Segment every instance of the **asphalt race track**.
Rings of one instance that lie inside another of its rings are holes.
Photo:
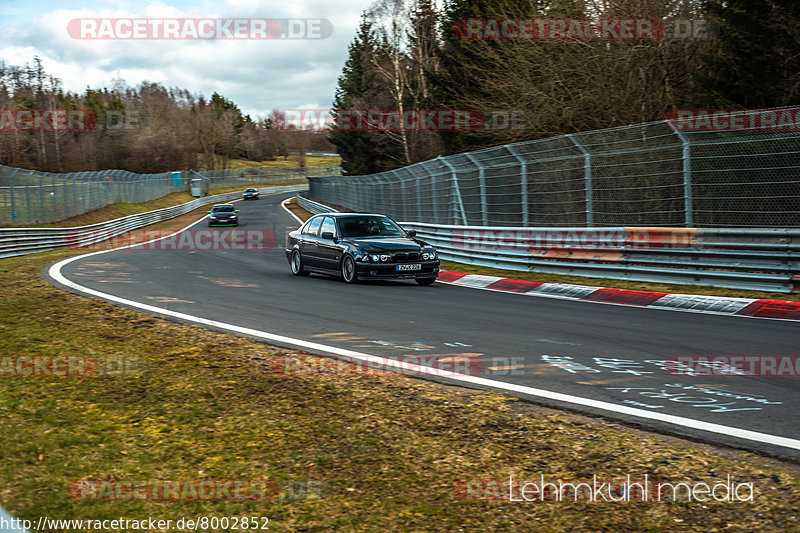
[[[279,203],[292,194],[262,196],[259,201],[239,202],[241,229],[253,235],[275,235],[278,243],[266,250],[159,249],[152,245],[88,254],[45,269],[45,277],[54,285],[170,318],[260,338],[274,344],[358,359],[365,354],[432,367],[438,379],[452,382],[451,370],[467,376],[456,380],[467,386],[502,389],[521,398],[630,422],[659,431],[758,451],[800,461],[799,377],[706,376],[676,375],[665,370],[664,361],[677,356],[800,356],[800,326],[797,322],[638,308],[484,291],[438,283],[424,288],[411,281],[350,284],[324,276],[294,277],[284,254],[285,233],[298,225]],[[208,229],[203,221],[192,229]],[[226,232],[229,228],[212,228],[212,232]]]

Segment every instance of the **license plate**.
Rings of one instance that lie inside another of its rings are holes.
[[[421,264],[397,264],[396,267],[397,271],[406,271],[421,270],[422,266]]]

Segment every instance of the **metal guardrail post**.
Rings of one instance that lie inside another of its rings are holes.
[[[440,156],[439,159],[451,170],[451,194],[454,198],[450,201],[452,206],[454,204],[455,209],[453,210],[453,222],[457,224],[457,215],[460,210],[462,224],[467,225],[467,221],[459,186],[458,187],[457,174],[455,168],[450,162]]]
[[[26,209],[25,218],[28,223],[32,223],[32,210],[30,192],[30,179],[27,179],[25,185],[25,189]],[[29,178],[33,173],[32,171],[29,175]]]
[[[373,176],[370,181],[372,181],[371,185],[370,190],[372,194],[369,200],[369,207],[364,211],[376,211],[375,207],[378,201],[379,192],[378,183],[377,185],[378,178],[377,176]],[[342,197],[338,197],[336,202],[338,205],[342,205],[341,198]]]
[[[403,219],[408,219],[408,199],[409,199],[407,183],[408,180],[405,178],[401,178],[395,170],[395,176],[398,180],[399,184],[401,200],[401,210]]]
[[[668,125],[678,137],[681,141],[683,150],[682,157],[683,166],[685,223],[685,227],[693,227],[694,223],[693,216],[692,179],[691,166],[691,145],[687,136],[678,128],[674,124],[672,120],[665,120]]]
[[[416,198],[417,214],[416,219],[421,219],[422,215],[422,199],[421,182],[423,178],[418,175],[414,177],[416,185]]]
[[[38,213],[37,222],[40,223],[44,221],[45,213],[44,208],[45,204],[44,185],[43,186],[44,175],[40,173],[39,178],[39,184],[38,188],[39,192],[39,206]]]
[[[375,179],[378,185],[380,192],[376,197],[373,207],[370,211],[373,212],[379,212],[383,211],[388,207],[387,203],[392,204],[391,192],[391,188],[386,178],[385,171],[376,177]],[[340,204],[345,205],[347,200],[346,196],[341,198]],[[382,204],[378,206],[379,199],[383,200]]]
[[[79,172],[78,176],[74,176],[70,181],[72,198],[72,201],[70,205],[70,216],[74,216],[78,211],[77,207],[79,198],[78,196],[77,183],[77,179],[80,175]]]
[[[18,169],[14,169],[14,171],[10,174],[9,179],[9,187],[11,210],[11,215],[10,219],[13,223],[16,216],[16,210],[14,190],[14,186],[13,177],[16,173]]]
[[[482,225],[487,226],[488,224],[488,210],[486,193],[485,172],[485,167],[470,153],[466,153],[466,155],[470,160],[479,170],[479,186],[481,202],[481,215]]]
[[[52,215],[52,219],[46,221],[49,222],[59,220],[56,210],[57,200],[57,192],[55,180],[55,175],[51,173],[51,186],[50,203]]]
[[[430,184],[431,198],[431,206],[433,219],[435,223],[440,223],[440,213],[443,210],[439,209],[438,200],[438,194],[435,185],[434,175],[432,171],[427,168],[423,162],[421,168],[423,168],[428,176]]]
[[[520,185],[521,189],[521,201],[522,221],[521,219],[522,226],[527,226],[529,222],[528,206],[527,173],[527,162],[511,145],[503,145],[520,163],[521,167]]]
[[[84,180],[84,212],[88,212],[91,208],[90,207],[90,180],[89,182],[90,177],[86,177]]]
[[[583,154],[584,160],[585,199],[586,221],[586,225],[590,227],[594,226],[593,205],[593,189],[591,165],[591,154],[582,142],[573,135],[575,134],[567,134],[567,136]]]

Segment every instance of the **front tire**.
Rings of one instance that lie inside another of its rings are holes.
[[[302,258],[298,250],[294,250],[291,255],[291,265],[292,273],[296,276],[306,276],[310,273],[304,269],[303,265]]]
[[[341,275],[344,281],[349,284],[357,283],[357,276],[355,263],[352,257],[348,255],[345,255],[342,260],[341,265]]]
[[[418,278],[415,280],[419,285],[423,286],[427,286],[433,284],[436,280],[435,276],[434,278]]]

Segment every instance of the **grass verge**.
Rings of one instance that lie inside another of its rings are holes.
[[[227,168],[249,168],[258,167],[281,168],[299,168],[300,164],[300,158],[298,154],[291,154],[286,157],[282,156],[270,161],[253,161],[245,159],[229,159],[226,165]],[[341,164],[341,156],[333,156],[313,155],[307,154],[305,157],[305,163],[306,167],[320,167],[333,166]]]
[[[296,356],[310,369],[320,368],[321,358],[158,318],[59,291],[40,279],[40,269],[48,263],[80,252],[60,251],[0,260],[0,279],[5,293],[0,305],[0,362],[15,356],[88,356],[103,364],[114,360],[136,361],[137,373],[91,377],[2,377],[0,440],[0,501],[14,515],[23,518],[95,519],[266,516],[272,531],[781,531],[800,528],[800,474],[796,466],[737,451],[722,450],[618,427],[603,421],[542,408],[493,393],[451,387],[400,376],[351,373],[286,373],[281,358]],[[715,483],[731,475],[736,482],[754,484],[753,502],[517,502],[489,498],[503,490],[492,480],[518,479],[575,482],[592,478],[619,479],[627,476],[672,482]],[[272,501],[106,501],[73,499],[67,489],[79,479],[109,482],[177,481],[198,479],[275,480],[281,491]],[[472,498],[458,499],[466,485]]]

